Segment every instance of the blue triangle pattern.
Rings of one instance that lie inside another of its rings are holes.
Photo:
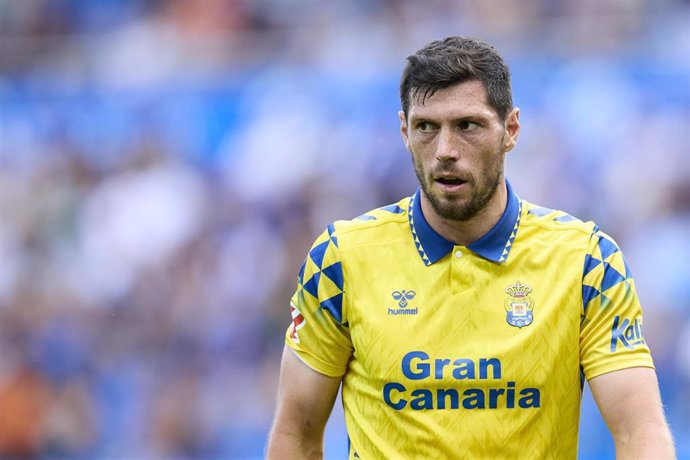
[[[564,214],[566,215],[559,216],[553,219],[554,221],[563,223],[568,222],[580,220],[568,214]]]
[[[588,305],[594,298],[600,294],[600,293],[595,287],[582,284],[582,290],[583,306],[586,311]]]
[[[329,239],[315,246],[310,252],[309,255],[312,260],[321,269],[326,249],[329,243]]]
[[[342,293],[325,300],[320,303],[321,308],[325,308],[338,323],[342,324],[342,305],[343,295]]]
[[[321,272],[316,272],[308,282],[304,285],[304,289],[314,297],[318,298],[318,288]]]
[[[305,260],[302,264],[298,274],[298,283],[301,285],[303,285],[303,281],[306,264],[306,258]]]
[[[629,266],[625,257],[623,257],[623,261],[625,269],[625,274],[626,280],[632,278],[632,274]]]
[[[612,306],[613,303],[612,302],[608,297],[602,294],[601,297],[601,305],[603,309],[606,309]]]
[[[357,217],[355,220],[365,221],[372,220],[377,220],[375,216],[372,216],[367,214],[363,214],[363,215]]]
[[[343,274],[341,262],[338,262],[323,269],[322,272],[325,276],[326,275],[342,292],[344,284]]]
[[[615,253],[619,251],[619,248],[611,241],[607,238],[600,234],[599,235],[599,240],[598,245],[602,256],[602,260],[606,260],[610,256]]]
[[[401,207],[396,204],[393,204],[379,208],[380,210],[385,211],[396,214],[400,214],[404,213],[404,211]]]
[[[335,233],[335,229],[333,224],[329,224],[327,228],[330,239],[334,244],[336,248],[337,246],[338,248],[338,242],[337,238],[334,233]]]
[[[542,217],[549,214],[554,212],[554,210],[549,208],[543,207],[537,207],[535,208],[531,208],[528,212],[528,214],[532,214],[538,216],[538,217]]]
[[[603,292],[620,283],[621,282],[625,281],[626,278],[622,275],[608,263],[604,262],[604,276],[601,283],[601,291]]]
[[[601,260],[591,256],[590,254],[587,254],[585,260],[585,265],[583,278],[588,274],[594,269],[601,264]]]

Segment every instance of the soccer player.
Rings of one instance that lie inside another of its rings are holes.
[[[516,145],[520,128],[518,108],[513,107],[509,69],[493,47],[476,39],[452,37],[430,43],[408,59],[399,85],[402,109],[399,113],[402,138],[410,153],[420,187],[416,194],[350,221],[335,221],[317,238],[300,271],[298,285],[290,305],[293,320],[286,333],[276,414],[266,453],[270,459],[320,458],[324,429],[340,385],[349,439],[349,458],[381,459],[418,458],[576,458],[581,395],[585,379],[611,432],[619,458],[674,458],[673,441],[664,417],[650,351],[644,339],[642,314],[631,273],[616,242],[594,224],[520,199],[504,176],[504,156]]]

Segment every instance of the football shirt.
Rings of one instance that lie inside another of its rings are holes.
[[[354,220],[332,223],[316,240],[300,270],[297,289],[291,301],[292,322],[286,333],[286,344],[310,367],[325,375],[342,378],[342,396],[349,439],[349,458],[576,458],[581,394],[584,380],[627,367],[654,367],[643,334],[641,309],[628,266],[615,242],[590,222],[585,223],[565,213],[541,207],[520,199],[507,183],[508,201],[502,217],[488,233],[465,248],[444,239],[428,225],[420,208],[420,192],[396,203],[370,212]]]

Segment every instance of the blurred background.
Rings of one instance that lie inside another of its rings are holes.
[[[521,197],[596,222],[620,243],[631,266],[645,311],[646,337],[654,353],[663,397],[681,458],[690,458],[690,157],[690,3],[686,0],[524,0],[520,1],[306,0],[0,0],[0,458],[260,458],[272,417],[284,331],[290,320],[288,304],[302,260],[314,238],[334,219],[349,219],[415,192],[415,177],[398,133],[398,82],[405,58],[430,40],[453,34],[477,35],[496,45],[513,70],[515,104],[521,108],[522,134],[518,147],[509,155],[507,174]],[[580,458],[614,458],[610,437],[586,390],[581,425]],[[341,409],[337,406],[327,432],[327,458],[345,458],[347,445]]]

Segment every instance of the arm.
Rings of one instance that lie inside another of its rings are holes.
[[[602,415],[613,437],[618,459],[636,458],[641,459],[674,459],[675,455],[672,437],[664,417],[656,375],[652,368],[637,367],[619,370],[598,376],[589,381],[590,389]]]
[[[325,426],[336,398],[341,379],[323,375],[313,370],[300,360],[293,351],[286,347],[283,350],[276,417],[269,438],[267,459],[294,459],[323,458],[323,438]]]

